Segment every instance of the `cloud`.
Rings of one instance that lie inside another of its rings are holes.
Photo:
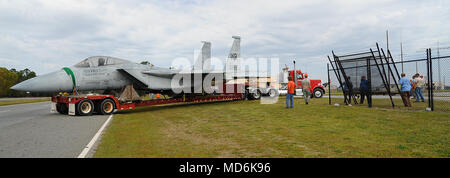
[[[231,35],[238,35],[242,36],[242,57],[280,57],[280,65],[291,64],[292,59],[298,59],[300,68],[306,67],[312,77],[326,79],[326,57],[333,50],[339,53],[355,52],[374,47],[375,42],[385,43],[385,30],[389,28],[393,53],[398,53],[398,44],[402,41],[405,47],[405,53],[414,53],[419,48],[434,45],[436,41],[449,42],[450,24],[442,22],[450,20],[450,11],[447,1],[395,1],[387,0],[359,1],[355,0],[317,1],[299,1],[295,0],[273,1],[250,0],[246,1],[234,0],[221,1],[217,0],[207,1],[194,0],[166,1],[117,1],[63,0],[59,1],[43,0],[30,1],[20,0],[0,0],[0,25],[7,28],[0,28],[0,58],[18,60],[21,66],[30,68],[42,74],[58,69],[62,66],[70,66],[87,57],[97,55],[108,55],[127,59],[137,62],[148,60],[156,65],[168,67],[173,59],[179,57],[192,58],[194,50],[198,50],[203,40],[212,42],[213,56],[224,58],[227,54],[232,42]],[[9,60],[8,66],[20,66]]]

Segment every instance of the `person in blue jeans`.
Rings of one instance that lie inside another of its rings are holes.
[[[425,101],[424,97],[422,93],[423,87],[425,84],[424,79],[423,81],[423,76],[420,76],[419,78],[419,74],[416,74],[417,77],[415,78],[413,82],[415,83],[416,89],[415,91],[416,95],[416,102],[419,102],[421,98],[422,102],[426,102]]]
[[[370,104],[369,90],[368,83],[368,79],[367,81],[366,76],[362,76],[361,78],[360,89],[360,96],[361,94],[360,104],[364,104],[365,96]]]
[[[293,96],[295,93],[296,86],[293,80],[292,81],[292,77],[288,77],[289,80],[288,85],[287,92],[288,90],[286,97],[286,108],[289,108],[289,101],[290,103],[290,108],[293,108],[294,103],[293,100]]]
[[[403,102],[406,108],[407,107],[411,107],[410,97],[410,93],[412,86],[411,88],[411,83],[409,79],[407,78],[405,73],[402,73],[401,76],[402,77],[399,81],[399,83],[401,86],[400,92]]]

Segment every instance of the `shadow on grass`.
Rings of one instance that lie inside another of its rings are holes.
[[[136,109],[132,110],[128,110],[120,111],[114,113],[119,115],[122,114],[142,113],[144,112],[155,111],[182,107],[186,108],[203,105],[215,105],[233,102],[240,102],[238,101],[217,101],[213,102],[208,102],[188,103],[181,103],[169,104],[157,105],[140,107]],[[245,100],[240,100],[243,101]]]

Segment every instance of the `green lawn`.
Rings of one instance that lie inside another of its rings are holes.
[[[21,104],[34,103],[41,102],[50,101],[50,98],[37,98],[35,99],[30,99],[16,100],[0,101],[0,106],[12,105]]]
[[[395,105],[394,109],[399,110],[420,111],[425,111],[425,109],[429,107],[428,104],[428,99],[427,97],[425,102],[415,102],[415,99],[411,99],[411,101],[412,107],[408,108],[404,107],[403,101],[400,99],[395,99],[394,97],[394,105]],[[385,98],[387,99],[373,99],[373,100],[372,104],[374,108],[376,108],[393,109],[391,102],[389,98]],[[450,112],[450,101],[436,100],[435,98],[434,103],[435,111],[440,112]],[[342,98],[332,98],[332,104],[338,103],[343,105],[344,104],[344,99]],[[363,105],[355,105],[358,107],[367,107],[367,100],[365,100],[365,104]],[[359,98],[357,101],[360,102]],[[327,99],[328,101],[328,96]]]
[[[295,98],[295,109],[285,109],[283,98],[275,105],[263,105],[256,101],[243,101],[202,104],[159,106],[140,108],[133,111],[122,112],[114,115],[114,119],[105,134],[96,152],[94,157],[178,157],[186,158],[195,157],[253,157],[263,158],[270,157],[406,157],[450,157],[450,113],[438,112],[425,112],[394,109],[375,108],[371,109],[364,106],[328,106],[328,99],[313,99],[309,105],[303,105],[303,98]]]

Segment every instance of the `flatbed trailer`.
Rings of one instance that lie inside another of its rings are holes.
[[[85,116],[91,115],[95,113],[103,115],[109,115],[115,112],[125,110],[131,110],[140,107],[156,105],[160,105],[178,103],[192,103],[209,102],[228,101],[241,100],[245,99],[244,86],[237,84],[233,84],[232,88],[228,85],[224,85],[224,89],[231,89],[234,91],[226,92],[221,92],[221,94],[201,95],[185,95],[181,98],[160,99],[132,101],[126,102],[120,102],[114,95],[102,95],[98,94],[86,95],[71,95],[67,96],[61,95],[53,96],[52,99],[51,111],[63,114]]]

